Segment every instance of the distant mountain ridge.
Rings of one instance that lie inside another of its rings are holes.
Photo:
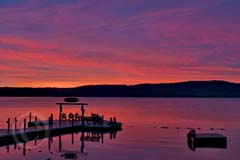
[[[9,97],[68,97],[72,96],[81,97],[220,97],[240,97],[240,83],[233,83],[225,81],[214,80],[212,81],[192,81],[173,83],[146,84],[128,85],[91,85],[83,86],[72,88],[31,88],[25,87],[21,88],[11,87],[0,87],[0,96]]]

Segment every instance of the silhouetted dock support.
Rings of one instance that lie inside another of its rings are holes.
[[[7,122],[8,128],[8,133],[10,130],[10,118],[8,118]]]
[[[51,128],[51,117],[49,117],[48,120],[48,127]]]
[[[26,129],[26,119],[24,119],[24,132]]]
[[[59,125],[61,125],[62,115],[62,105],[63,104],[59,103]]]
[[[32,118],[32,113],[30,111],[29,116],[29,122],[31,122]]]
[[[15,117],[14,121],[15,119],[15,124],[14,122],[15,126],[15,131],[17,128],[17,120],[18,122],[17,117]]]
[[[116,126],[117,124],[116,117],[114,117],[113,120],[113,126]]]
[[[35,118],[35,123],[37,123],[38,119],[36,115]],[[37,126],[34,127],[37,128]]]
[[[84,125],[84,118],[85,120],[84,116],[85,112],[84,104],[81,104],[81,108],[82,118],[82,125]]]
[[[74,125],[74,118],[72,118],[72,128]]]
[[[104,115],[102,115],[101,120],[101,124],[103,128],[104,122]]]

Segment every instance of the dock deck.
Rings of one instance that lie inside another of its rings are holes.
[[[67,121],[69,120],[59,122],[59,120],[54,120],[52,124],[48,126],[48,121],[43,121],[42,123],[46,125],[29,127],[24,130],[23,128],[19,129],[13,129],[8,131],[7,129],[1,129],[0,132],[0,147],[5,145],[7,144],[20,143],[31,140],[44,138],[52,136],[56,136],[73,132],[86,131],[84,132],[91,131],[98,131],[103,133],[106,132],[112,132],[121,130],[121,125],[123,124],[116,122],[118,123],[113,124],[109,121],[103,121],[103,123],[84,122],[80,121]]]
[[[25,118],[22,128],[18,129],[17,126],[17,116],[14,120],[15,129],[10,129],[10,117],[7,121],[8,129],[4,129],[0,130],[0,147],[3,146],[30,141],[35,139],[39,139],[61,135],[70,133],[79,132],[102,132],[100,133],[109,132],[115,132],[121,130],[122,124],[116,121],[116,117],[110,118],[110,121],[104,120],[104,115],[100,116],[99,114],[94,114],[92,113],[90,117],[85,116],[85,106],[89,105],[86,103],[78,103],[78,98],[65,98],[64,100],[65,102],[60,103],[56,103],[59,107],[59,116],[58,120],[54,120],[52,112],[50,115],[48,120],[44,121],[39,121],[35,115],[35,121],[32,121],[32,112],[29,113],[29,119],[28,124]],[[68,113],[68,118],[66,113],[63,113],[63,106],[67,105],[74,105],[78,107],[80,106],[81,114],[77,113],[73,114],[74,113]]]

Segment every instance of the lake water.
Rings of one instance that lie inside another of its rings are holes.
[[[163,98],[79,98],[81,102],[86,102],[90,104],[86,109],[86,114],[97,113],[105,115],[105,119],[116,115],[118,121],[123,122],[123,130],[118,132],[114,135],[108,133],[99,135],[101,137],[99,142],[95,142],[86,140],[82,142],[81,135],[87,136],[88,133],[77,133],[48,138],[42,140],[32,141],[26,143],[0,147],[0,159],[8,160],[21,159],[35,160],[60,159],[68,159],[95,160],[99,159],[112,160],[157,160],[161,159],[168,160],[240,160],[240,99],[221,99]],[[9,116],[13,121],[14,117],[18,117],[20,125],[22,120],[28,116],[29,112],[38,115],[39,119],[47,119],[50,113],[54,113],[54,117],[58,117],[58,106],[55,105],[56,102],[62,102],[64,98],[29,98],[0,98],[0,128],[7,128],[6,120]],[[227,149],[209,148],[197,148],[193,151],[187,146],[187,138],[188,128],[196,128],[197,133],[219,133],[227,136]],[[80,108],[73,106],[67,106],[63,108],[63,112],[67,113],[72,112],[80,112]]]

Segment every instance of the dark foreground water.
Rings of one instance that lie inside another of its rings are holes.
[[[80,98],[80,101],[90,103],[86,110],[87,114],[96,113],[104,114],[106,119],[115,115],[118,121],[123,122],[123,130],[116,133],[76,133],[27,142],[26,144],[18,144],[0,147],[0,159],[8,160],[9,159],[27,159],[31,160],[64,159],[95,160],[99,159],[110,160],[190,160],[240,160],[240,99],[178,99],[168,98],[169,99],[158,98]],[[12,121],[15,116],[19,119],[18,125],[22,124],[22,120],[27,117],[30,111],[41,119],[46,119],[52,112],[56,118],[58,114],[58,108],[54,103],[61,102],[63,98],[0,98],[0,128],[6,128],[6,121],[9,116]],[[227,149],[205,148],[197,148],[193,152],[187,145],[187,134],[189,130],[186,128],[202,128],[196,132],[203,133],[219,133],[227,136]],[[75,106],[68,106],[63,109],[64,113],[77,112],[81,110]],[[169,127],[167,129],[161,127]]]

